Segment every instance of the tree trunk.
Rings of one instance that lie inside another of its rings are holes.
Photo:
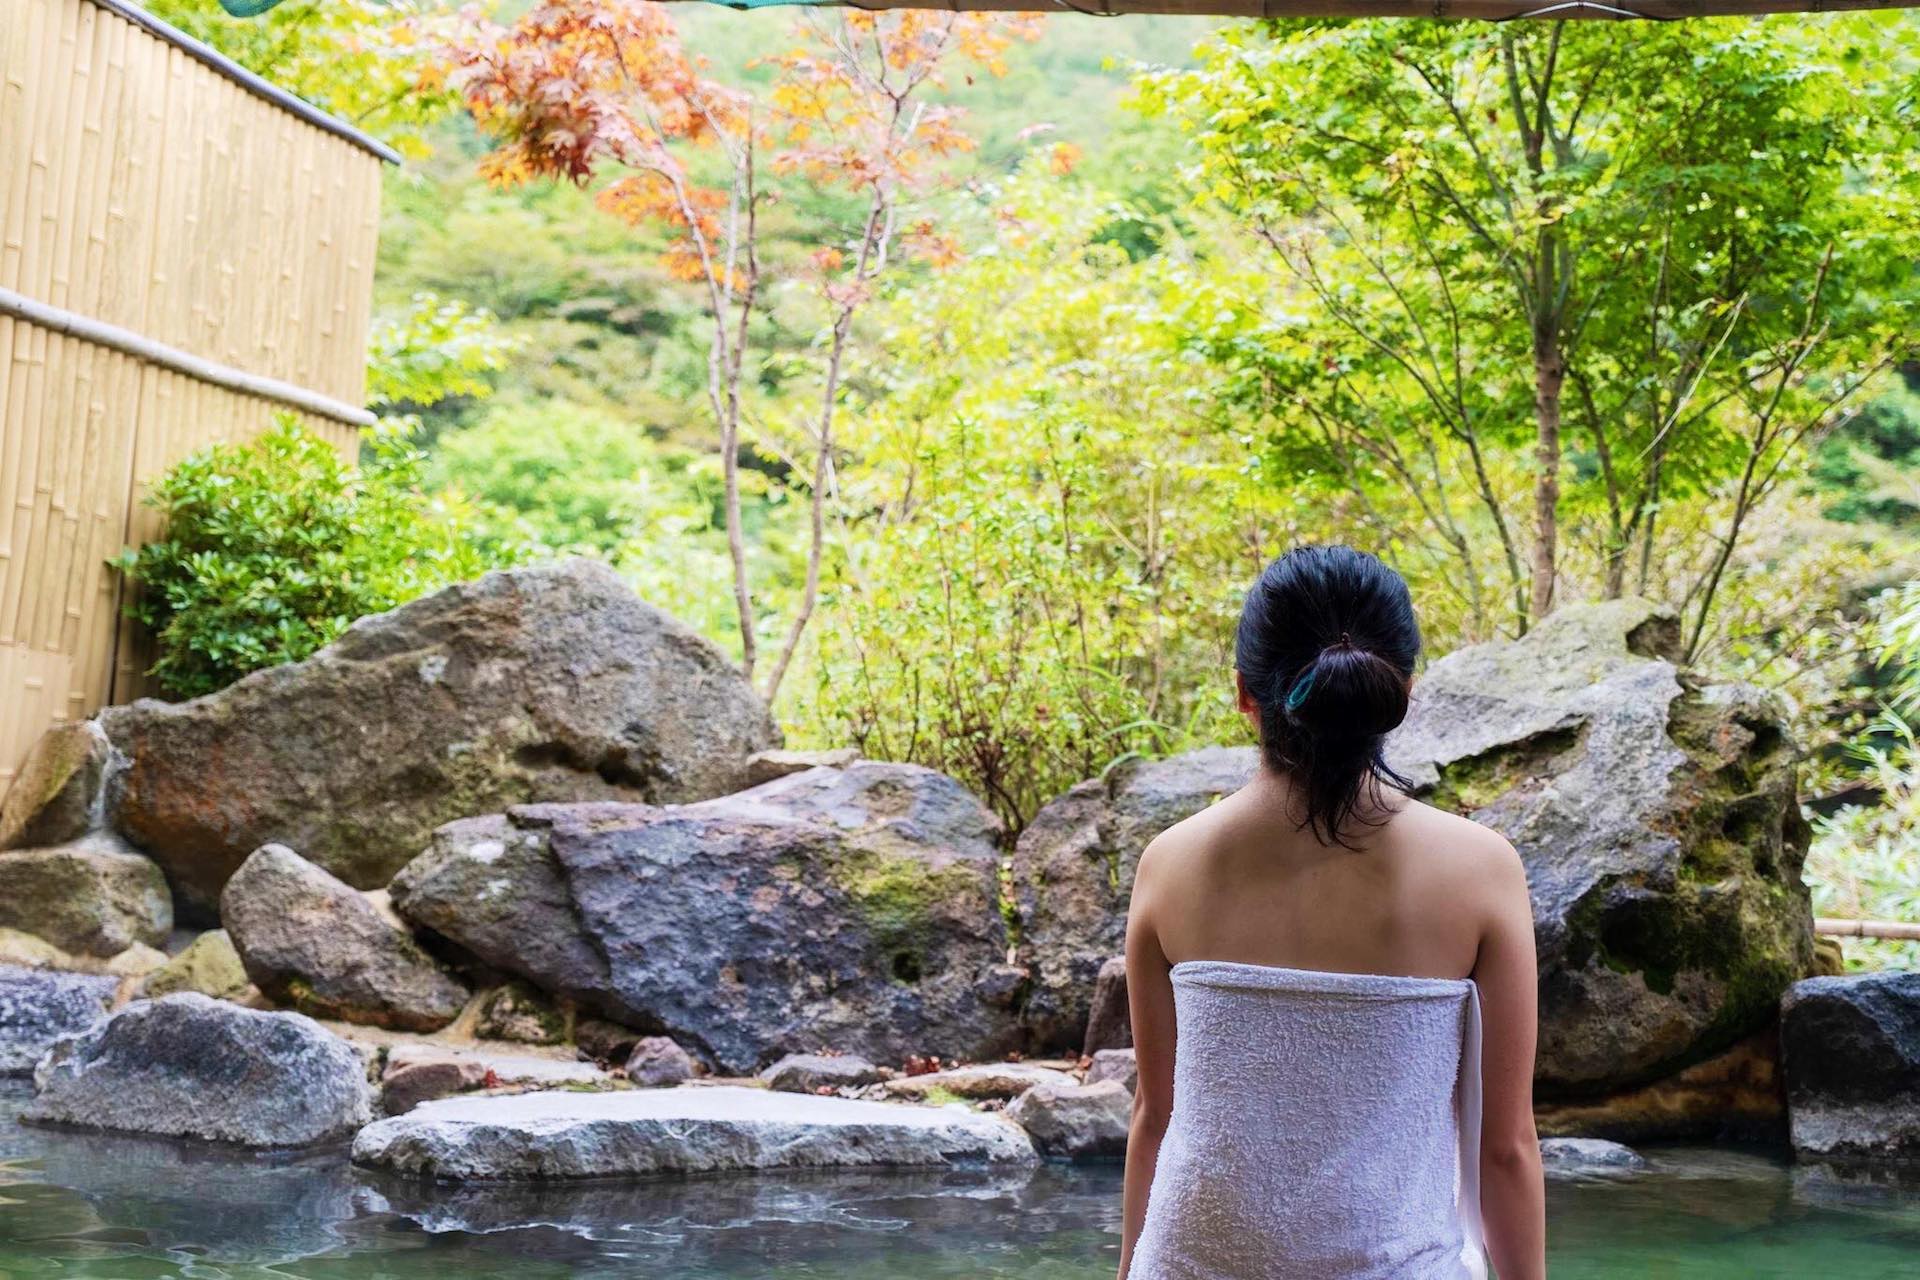
[[[1529,617],[1537,621],[1553,611],[1557,556],[1557,514],[1561,457],[1561,394],[1565,376],[1565,360],[1558,341],[1557,314],[1544,307],[1536,314],[1533,329],[1536,417],[1535,479],[1534,490],[1535,524]]]

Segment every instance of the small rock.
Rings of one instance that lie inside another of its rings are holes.
[[[380,1093],[381,1109],[388,1116],[404,1114],[422,1103],[443,1098],[485,1085],[488,1075],[487,1069],[478,1063],[443,1058],[404,1066],[396,1070],[390,1070],[383,1076]]]
[[[682,1083],[694,1076],[694,1063],[684,1049],[669,1037],[649,1036],[639,1040],[626,1061],[626,1073],[630,1082],[643,1087],[664,1087]]]
[[[132,1004],[80,1035],[60,1041],[36,1070],[37,1095],[22,1114],[25,1120],[109,1130],[195,1138],[259,1148],[305,1146],[343,1138],[371,1119],[371,1093],[361,1055],[350,1045],[299,1014],[248,1010],[192,992]]]
[[[491,993],[483,1003],[475,1033],[482,1038],[546,1045],[564,1043],[567,1038],[566,1014],[542,993],[523,982],[509,982]]]
[[[1840,938],[1831,936],[1816,936],[1814,940],[1814,976],[1843,976],[1846,972],[1845,950]]]
[[[1137,1066],[1136,1051],[1131,1048],[1102,1050],[1094,1053],[1085,1081],[1089,1085],[1108,1080],[1119,1081],[1131,1094],[1137,1090]]]
[[[31,749],[0,805],[0,850],[58,845],[77,840],[99,824],[101,788],[113,749],[99,725],[89,720],[58,725],[44,733]]]
[[[757,752],[747,758],[747,787],[754,787],[788,775],[818,767],[843,768],[856,762],[862,757],[856,748],[841,748],[832,750],[810,751],[776,749]]]
[[[1092,1056],[1103,1050],[1130,1048],[1132,1039],[1125,959],[1120,955],[1104,961],[1095,979],[1086,1034],[1082,1051],[1083,1056]]]
[[[194,991],[212,998],[238,1001],[245,999],[253,986],[226,931],[222,929],[203,932],[178,954],[148,976],[140,993],[150,999],[185,991]]]
[[[64,844],[0,853],[0,925],[29,932],[71,953],[110,957],[136,944],[158,946],[173,928],[172,899],[160,867],[109,832],[97,832]]]
[[[29,932],[0,926],[0,967],[28,969],[49,969],[86,973],[98,971],[99,961],[93,957],[76,957]]]
[[[834,1056],[817,1054],[788,1054],[759,1074],[772,1090],[796,1093],[815,1093],[822,1089],[854,1088],[880,1082],[885,1076],[881,1069],[865,1059],[855,1055]]]
[[[1920,972],[1882,972],[1849,976],[1808,978],[1791,987],[1781,1005],[1781,1043],[1792,1144],[1799,1154],[1844,1159],[1911,1159],[1920,1156],[1920,1025]]]
[[[448,1024],[461,1012],[469,992],[356,890],[286,847],[269,844],[258,849],[229,880],[220,900],[222,919],[250,979],[269,997],[310,1015],[404,1030],[434,1031]]]
[[[574,1043],[581,1053],[596,1061],[611,1064],[623,1064],[642,1037],[640,1033],[619,1024],[604,1019],[581,1017],[576,1019],[574,1030]]]
[[[887,1082],[884,1087],[890,1096],[919,1100],[939,1092],[970,1100],[1017,1097],[1037,1085],[1071,1086],[1078,1083],[1066,1072],[1024,1063],[987,1063],[898,1078]]]
[[[988,966],[974,983],[973,993],[982,1004],[1004,1010],[1015,1011],[1031,986],[1031,970],[1022,965],[1000,963]]]
[[[136,943],[101,963],[100,969],[102,973],[118,977],[143,980],[166,965],[170,959],[165,952],[153,947]]]
[[[84,1032],[104,1017],[118,985],[111,977],[0,967],[0,1076],[28,1075],[57,1040]]]
[[[1132,1095],[1119,1081],[1109,1080],[1084,1085],[1039,1084],[1027,1090],[1008,1106],[1006,1115],[1026,1129],[1044,1155],[1077,1160],[1124,1158],[1131,1118]]]
[[[1631,1148],[1615,1142],[1591,1138],[1546,1138],[1539,1142],[1544,1169],[1550,1178],[1575,1178],[1584,1176],[1618,1174],[1639,1171],[1646,1167],[1646,1160]]]
[[[966,1167],[1033,1164],[1037,1156],[1026,1132],[1002,1118],[951,1108],[922,1108],[817,1096],[778,1094],[757,1087],[715,1086],[599,1093],[558,1092],[462,1097],[427,1103],[407,1115],[377,1122],[360,1131],[353,1145],[354,1163],[443,1180],[552,1180],[801,1168],[870,1167]]]

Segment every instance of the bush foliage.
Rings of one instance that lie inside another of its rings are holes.
[[[512,555],[497,549],[485,553],[470,529],[470,514],[454,498],[428,496],[421,484],[425,458],[409,441],[405,424],[389,424],[368,433],[364,464],[356,468],[292,416],[282,416],[269,431],[247,443],[215,445],[191,455],[162,476],[146,500],[166,517],[163,538],[122,554],[117,563],[137,587],[127,612],[153,632],[158,657],[150,671],[169,695],[186,697],[211,692],[263,667],[299,660],[329,642],[359,616],[380,612],[446,584],[473,577]]]

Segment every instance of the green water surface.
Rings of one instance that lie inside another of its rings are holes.
[[[1119,1169],[1048,1167],[1018,1174],[835,1174],[538,1188],[438,1187],[358,1173],[339,1154],[253,1159],[208,1147],[30,1129],[15,1122],[19,1091],[0,1094],[0,1280],[197,1278],[335,1280],[657,1276],[670,1280],[946,1280],[1108,1280],[1118,1257]],[[1701,1149],[1651,1151],[1652,1171],[1628,1178],[1554,1182],[1549,1189],[1551,1274],[1559,1280],[1599,1277],[1863,1280],[1920,1277],[1920,1184],[1788,1166],[1765,1155]]]

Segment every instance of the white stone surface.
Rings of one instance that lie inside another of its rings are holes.
[[[1033,1163],[1038,1157],[1026,1132],[1002,1117],[953,1107],[935,1108],[778,1093],[749,1087],[722,1086],[592,1093],[561,1091],[508,1096],[469,1096],[427,1103],[407,1114],[367,1125],[354,1142],[353,1157],[357,1164],[449,1180],[543,1180],[813,1167],[944,1166]]]

